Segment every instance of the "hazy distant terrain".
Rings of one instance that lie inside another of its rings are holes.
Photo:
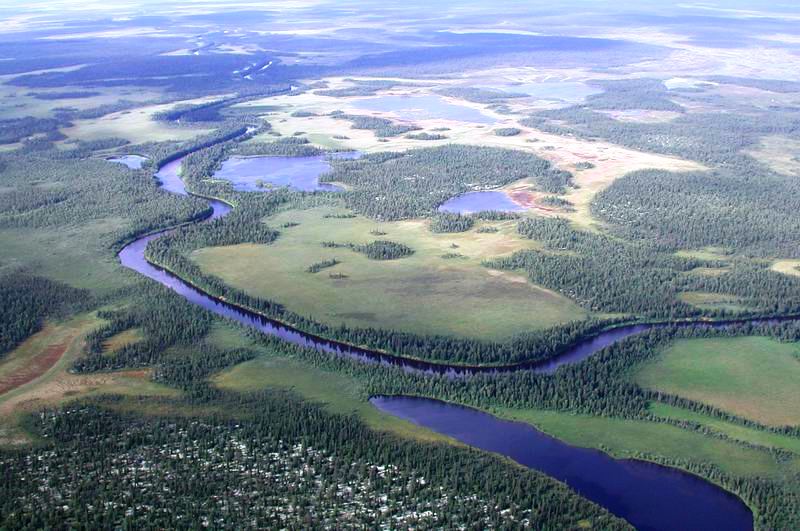
[[[132,2],[113,5],[30,2],[0,6],[0,440],[2,527],[431,528],[659,528],[793,529],[800,525],[800,322],[800,6],[751,1],[628,5],[598,2],[355,2]],[[545,465],[518,456],[546,452],[524,438],[475,441],[477,426],[458,426],[458,404],[524,423],[565,443]],[[581,460],[578,447],[597,449],[614,458],[636,459],[630,484]],[[693,494],[704,514],[678,510]]]

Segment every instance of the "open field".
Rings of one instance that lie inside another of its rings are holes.
[[[773,170],[786,175],[795,176],[800,172],[800,158],[797,157],[800,152],[800,140],[779,136],[769,136],[764,138],[756,149],[749,150],[749,154],[768,166]]]
[[[93,314],[83,314],[64,322],[50,323],[43,329],[7,355],[0,365],[0,414],[0,446],[27,443],[28,436],[20,427],[19,422],[24,414],[81,397],[102,394],[175,396],[177,391],[150,381],[150,370],[129,370],[111,373],[73,374],[67,372],[74,361],[82,354],[85,336],[102,322]]]
[[[152,116],[157,113],[174,107],[181,104],[193,104],[202,103],[216,99],[216,97],[207,97],[160,105],[150,105],[113,113],[94,119],[76,120],[73,127],[66,128],[61,131],[71,139],[84,140],[95,140],[118,137],[126,139],[135,144],[151,141],[163,141],[172,140],[177,141],[190,139],[212,131],[199,127],[183,127],[164,122],[153,120]]]
[[[800,395],[797,382],[800,378],[800,349],[797,344],[783,343],[765,337],[745,337],[741,338],[680,339],[654,359],[641,367],[632,378],[644,387],[674,394],[712,405],[729,412],[767,425],[800,425]]]
[[[141,341],[144,337],[142,330],[135,328],[125,330],[114,335],[104,342],[103,347],[105,354],[111,354],[124,347]]]
[[[451,440],[433,432],[379,411],[371,405],[359,391],[358,384],[351,378],[340,373],[330,372],[306,366],[289,358],[266,355],[238,365],[215,376],[212,381],[221,389],[242,392],[254,391],[270,387],[290,389],[306,400],[324,404],[330,412],[346,415],[355,414],[369,426],[380,431],[389,431],[399,435],[425,441],[436,441]]]
[[[124,285],[131,278],[120,265],[116,257],[103,242],[111,232],[122,229],[127,226],[127,221],[117,218],[110,218],[85,223],[78,226],[52,227],[37,229],[25,228],[21,229],[9,228],[0,230],[0,247],[5,251],[0,268],[0,272],[23,268],[27,271],[63,282],[75,287],[90,289],[100,293],[104,293]]]
[[[692,411],[660,403],[655,403],[650,406],[650,411],[656,416],[673,419],[695,422],[723,435],[737,440],[760,446],[786,450],[800,455],[800,438],[787,436],[751,428]]]
[[[800,260],[790,259],[785,260],[781,260],[775,261],[772,265],[770,269],[777,272],[788,275],[796,276],[800,276]]]
[[[783,472],[782,467],[768,452],[747,448],[733,442],[718,439],[666,424],[591,416],[549,411],[502,409],[497,412],[503,417],[530,423],[539,429],[570,444],[584,447],[601,449],[618,458],[629,458],[641,454],[654,454],[670,458],[712,463],[718,466],[727,473],[749,477],[755,476],[780,477]],[[795,458],[789,466],[800,472],[800,458]]]
[[[85,110],[116,103],[122,100],[145,102],[161,97],[162,93],[157,90],[147,89],[140,87],[106,87],[86,89],[75,88],[41,89],[29,89],[10,85],[0,84],[0,119],[20,118],[25,116],[48,117],[54,108],[67,107],[79,110]],[[47,94],[56,94],[66,92],[85,92],[98,93],[89,97],[46,99],[37,98],[31,95],[36,93]],[[0,81],[4,81],[15,76],[0,76]]]
[[[333,325],[345,323],[351,326],[382,327],[424,334],[442,334],[491,339],[501,339],[526,330],[539,329],[586,317],[586,313],[567,298],[528,283],[524,276],[487,269],[480,264],[482,260],[533,246],[535,242],[524,240],[515,233],[515,222],[492,222],[500,230],[495,233],[480,233],[432,234],[424,221],[405,221],[380,224],[362,217],[339,219],[323,217],[341,211],[328,208],[284,212],[266,221],[275,228],[291,221],[300,225],[282,229],[280,238],[271,245],[242,245],[198,250],[191,256],[206,272],[219,276],[227,282],[252,294],[280,302],[296,312]],[[323,247],[321,242],[366,243],[378,239],[384,239],[407,245],[416,251],[411,256],[395,260],[371,260],[349,249]],[[305,272],[310,265],[334,258],[342,262],[317,273]],[[446,253],[458,253],[464,257],[442,258]],[[331,278],[332,273],[346,277]],[[373,235],[376,230],[386,234]]]
[[[735,312],[745,311],[749,309],[746,305],[742,304],[740,299],[732,295],[702,292],[683,292],[678,294],[678,299],[688,304],[704,310],[725,310]]]

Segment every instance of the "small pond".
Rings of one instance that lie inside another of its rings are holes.
[[[524,207],[514,202],[505,192],[499,191],[480,191],[466,193],[450,199],[444,203],[439,207],[439,211],[467,214],[484,211],[521,212],[526,210]]]
[[[132,169],[140,169],[147,158],[139,155],[125,155],[106,159],[110,162],[119,163],[124,165]]]

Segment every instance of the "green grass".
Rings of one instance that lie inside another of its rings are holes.
[[[443,441],[448,439],[433,432],[387,414],[382,413],[371,405],[359,391],[359,385],[355,380],[342,374],[309,367],[289,358],[267,354],[253,360],[240,364],[213,377],[212,381],[220,389],[239,392],[250,392],[271,387],[276,388],[290,389],[306,400],[324,404],[326,409],[334,413],[347,415],[355,414],[371,428],[381,431],[388,431],[402,436],[425,441]]]
[[[299,226],[282,229],[280,238],[272,245],[242,245],[198,250],[191,256],[205,272],[219,276],[231,285],[258,296],[278,301],[294,311],[332,325],[388,328],[422,334],[439,334],[497,340],[528,330],[541,329],[586,317],[587,313],[566,297],[531,284],[521,275],[490,270],[481,264],[485,259],[508,254],[518,249],[534,247],[537,243],[521,239],[515,232],[516,222],[494,222],[500,232],[484,233],[432,234],[423,220],[379,223],[360,217],[345,219],[324,218],[325,214],[344,211],[325,208],[284,212],[266,221],[276,228],[287,222],[297,222]],[[408,245],[415,251],[413,255],[398,260],[376,261],[344,248],[322,248],[322,241],[366,243],[378,238]],[[309,266],[333,258],[341,264],[314,274],[305,271]],[[441,258],[448,253],[459,253],[463,258]],[[332,273],[344,274],[347,278],[330,278]],[[387,234],[370,234],[376,230]]]
[[[681,408],[659,403],[653,403],[650,407],[650,412],[659,417],[680,420],[695,422],[724,435],[736,440],[770,448],[783,449],[800,455],[800,438],[791,437],[775,433],[760,430],[725,421],[717,418]]]
[[[658,356],[638,369],[632,378],[643,387],[670,393],[715,406],[731,413],[768,425],[800,425],[800,393],[797,386],[800,381],[800,362],[798,344],[784,343],[765,337],[686,339],[677,341]]]
[[[107,240],[108,234],[126,227],[128,222],[121,219],[113,218],[85,223],[77,226],[13,229],[0,229],[0,247],[3,251],[0,273],[20,268],[76,287],[89,289],[99,293],[106,293],[129,283],[134,277],[125,273],[117,258],[103,242]]]
[[[601,449],[618,458],[629,458],[641,453],[654,454],[670,458],[712,463],[731,474],[745,476],[781,477],[783,465],[779,465],[768,452],[747,448],[732,442],[714,438],[666,424],[642,421],[608,418],[549,411],[502,409],[496,412],[504,417],[529,423],[543,431],[572,445]],[[800,461],[796,460],[790,465],[800,471]]]
[[[705,310],[725,310],[735,312],[745,311],[751,308],[741,302],[741,299],[733,295],[701,292],[682,292],[677,295],[680,300],[697,308]]]
[[[210,132],[211,130],[198,127],[186,127],[178,126],[165,122],[153,120],[152,116],[159,111],[171,108],[176,104],[166,104],[139,107],[129,110],[110,114],[97,118],[74,121],[74,126],[62,130],[63,133],[72,139],[85,140],[97,140],[113,137],[124,138],[134,144],[152,141],[187,140]],[[186,100],[184,103],[201,100]]]

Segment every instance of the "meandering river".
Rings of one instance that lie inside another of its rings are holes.
[[[635,460],[616,460],[599,451],[573,447],[546,435],[527,424],[504,421],[479,411],[433,400],[407,397],[376,397],[371,401],[379,409],[457,439],[472,446],[504,455],[524,465],[566,482],[572,488],[643,530],[703,529],[752,530],[752,514],[740,499],[701,478],[673,469]],[[563,365],[577,362],[622,339],[665,324],[639,324],[616,328],[581,341],[566,352],[548,361],[526,363],[504,367],[459,367],[405,358],[354,347],[304,333],[214,298],[148,262],[145,257],[146,244],[170,232],[166,230],[139,238],[124,247],[119,254],[121,264],[170,288],[189,301],[213,312],[292,343],[338,355],[347,356],[366,362],[400,366],[409,371],[423,371],[465,376],[481,372],[524,370],[550,373]],[[182,159],[164,165],[156,175],[165,190],[182,195],[188,194],[178,173]],[[216,219],[230,212],[231,206],[211,199],[212,214],[208,219]],[[701,326],[728,326],[724,323],[708,323]]]

